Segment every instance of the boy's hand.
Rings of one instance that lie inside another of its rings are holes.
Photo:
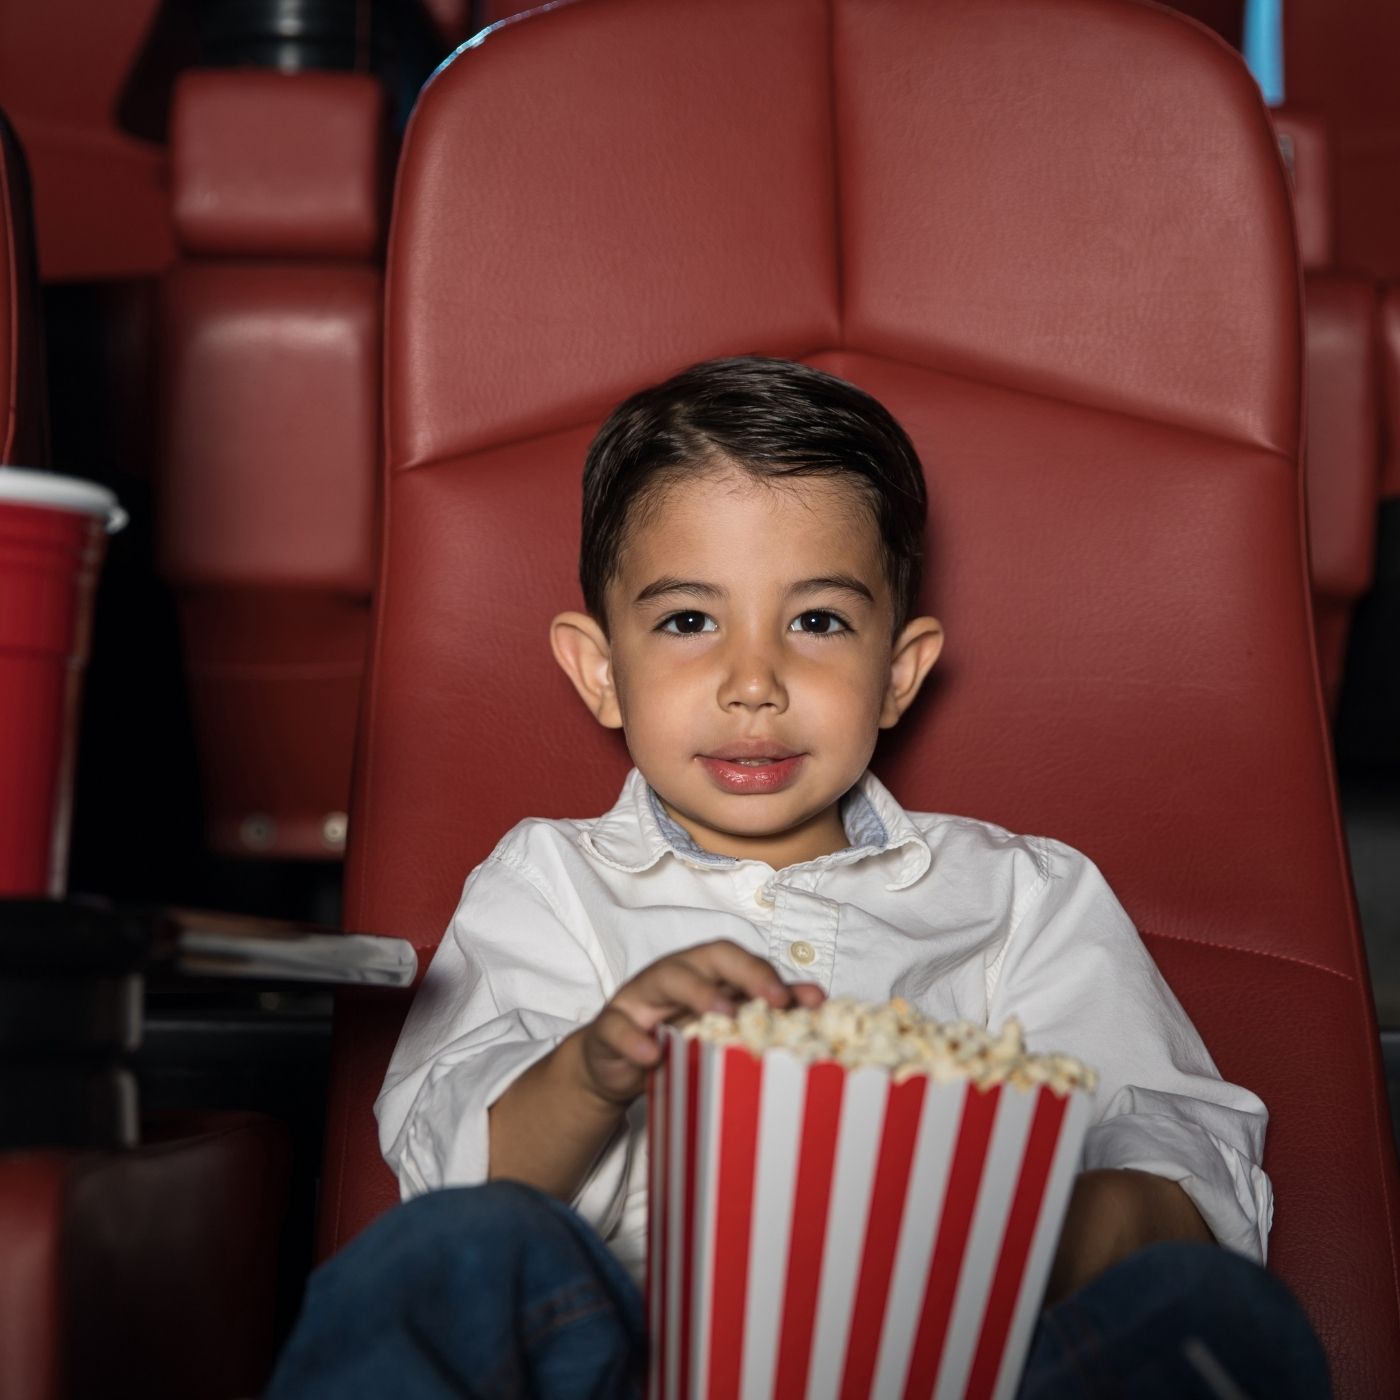
[[[608,1138],[616,1131],[628,1104],[638,1096],[662,1054],[654,1032],[666,1021],[710,1011],[732,1012],[739,1001],[760,997],[776,1007],[820,1005],[825,995],[815,984],[785,985],[770,965],[730,942],[720,941],[693,948],[655,962],[622,987],[594,1021],[572,1034],[518,1078],[490,1109],[490,1177],[520,1180],[565,1200],[571,1199]]]
[[[814,1008],[824,1000],[824,994],[816,984],[784,984],[770,964],[726,940],[694,947],[655,962],[621,987],[600,1015],[581,1032],[582,1065],[591,1091],[607,1103],[624,1107],[644,1089],[647,1076],[662,1058],[656,1032],[662,1024],[691,1014],[698,1016],[710,1012],[733,1013],[739,1003],[760,997],[779,1009],[795,1004]]]

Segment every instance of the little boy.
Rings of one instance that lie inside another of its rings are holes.
[[[407,1198],[434,1193],[418,1227],[385,1218],[323,1274],[273,1395],[372,1393],[373,1375],[393,1375],[396,1394],[622,1394],[635,1387],[644,1350],[637,1293],[615,1261],[640,1280],[645,1247],[644,1091],[661,1023],[763,997],[776,1007],[841,994],[877,1002],[899,994],[928,1016],[997,1025],[1016,1015],[1032,1048],[1073,1054],[1100,1072],[1095,1116],[1049,1286],[1051,1302],[1083,1290],[1041,1322],[1022,1394],[1326,1394],[1325,1363],[1295,1304],[1262,1269],[1273,1197],[1261,1163],[1266,1111],[1255,1095],[1224,1081],[1096,868],[1068,847],[963,818],[907,812],[867,769],[880,729],[894,725],[913,702],[943,646],[940,623],[916,612],[926,508],[922,468],[905,434],[878,402],[843,381],[789,362],[749,358],[701,364],[622,403],[598,434],[585,464],[581,579],[587,612],[563,612],[550,626],[554,656],[598,722],[622,730],[634,765],[615,807],[599,819],[522,822],[472,874],[399,1040],[377,1108],[382,1146]],[[318,1392],[303,1361],[310,1316],[340,1311],[337,1379]],[[372,1327],[393,1342],[345,1319],[368,1276]]]

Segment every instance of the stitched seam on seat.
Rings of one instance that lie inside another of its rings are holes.
[[[1009,380],[875,351],[845,340],[844,318],[839,343],[817,345],[792,356],[804,361],[818,355],[856,356],[877,362],[970,384],[989,390],[1037,400],[1072,410],[1120,420],[1196,439],[1221,447],[1245,451],[1274,459],[1296,474],[1297,458],[1271,446],[1237,436],[1119,406],[1110,407],[1040,388],[1030,388]],[[530,431],[466,446],[435,449],[430,457],[408,463],[389,464],[390,477],[441,466],[559,436],[595,429],[610,409],[601,403],[597,412],[585,418],[538,431]]]
[[[376,542],[377,568],[361,688],[362,703],[352,761],[352,806],[357,788],[361,799],[355,811],[356,823],[366,834],[356,842],[355,905],[359,923],[366,903],[369,862],[360,852],[373,848],[369,833],[373,823],[374,737],[378,720],[380,676],[384,652],[383,638],[388,588],[392,503],[394,497],[388,438],[389,407],[388,340],[386,329],[380,364],[381,384],[381,443],[379,524]],[[389,283],[386,277],[384,327],[388,326]]]
[[[1355,984],[1355,978],[1347,973],[1310,960],[1276,952],[1215,943],[1204,939],[1194,938],[1185,935],[1164,933],[1139,926],[1143,938],[1151,937],[1229,952],[1287,962],[1331,975],[1350,984]]]

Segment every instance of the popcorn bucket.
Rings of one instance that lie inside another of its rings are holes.
[[[87,657],[93,598],[108,533],[121,528],[126,518],[112,493],[101,486],[52,473],[0,466],[0,894],[61,895],[65,887],[69,816],[83,670]]]
[[[1018,1384],[1075,1174],[1092,1101],[1086,1092],[937,1082],[922,1074],[896,1082],[887,1070],[804,1062],[781,1048],[757,1056],[745,1047],[687,1039],[667,1028],[649,1099],[650,1201],[648,1265],[651,1400],[857,1400],[861,1397],[1008,1397]]]

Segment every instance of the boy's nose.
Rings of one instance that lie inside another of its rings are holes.
[[[736,659],[727,670],[720,687],[719,702],[725,710],[771,708],[778,712],[786,711],[788,699],[779,671],[772,658],[754,651]]]

